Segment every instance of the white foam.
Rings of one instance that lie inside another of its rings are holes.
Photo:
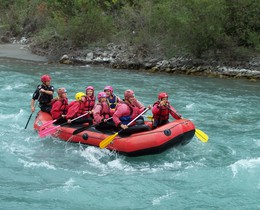
[[[2,90],[4,91],[8,91],[22,88],[26,86],[26,84],[22,83],[13,83],[15,84],[11,84],[4,86]]]
[[[192,110],[194,106],[194,103],[192,103],[187,105],[186,104],[186,108],[189,110]]]
[[[0,120],[11,119],[13,119],[18,120],[20,116],[22,116],[24,112],[21,108],[19,111],[19,113],[7,114],[1,114],[0,112]]]
[[[34,162],[30,162],[23,160],[19,158],[18,161],[19,162],[23,164],[25,166],[23,167],[30,168],[44,168],[52,170],[56,170],[56,167],[55,166],[50,164],[50,163],[47,162],[49,161],[43,161],[38,163]]]
[[[79,185],[75,185],[75,180],[71,178],[67,181],[66,181],[63,187],[63,189],[66,191],[68,191],[79,188],[81,187]]]
[[[259,158],[253,159],[244,159],[240,160],[229,166],[227,167],[230,167],[233,173],[233,176],[237,176],[235,175],[237,174],[239,169],[244,169],[246,170],[260,167],[260,156]]]
[[[170,200],[172,196],[175,192],[166,192],[166,194],[153,199],[152,202],[152,204],[153,206],[158,205],[163,201],[166,200]]]

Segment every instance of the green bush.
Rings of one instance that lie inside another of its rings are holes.
[[[244,55],[246,51],[256,52],[260,50],[260,13],[258,0],[190,0],[186,1],[180,0],[93,0],[86,1],[82,0],[25,0],[15,1],[0,0],[0,26],[2,35],[5,31],[10,31],[13,36],[20,36],[24,35],[34,37],[41,46],[47,48],[52,46],[52,42],[56,44],[65,45],[69,47],[85,47],[112,41],[115,43],[123,43],[129,45],[138,53],[138,50],[144,56],[149,53],[155,53],[169,57],[177,55],[191,55],[199,58],[212,56],[221,57],[225,57],[225,53],[230,57],[239,55],[240,51]]]

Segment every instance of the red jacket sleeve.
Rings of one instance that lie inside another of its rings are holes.
[[[52,105],[51,114],[53,119],[57,119],[62,116],[61,115],[60,107],[62,106],[62,102],[58,100],[59,101],[57,101]]]
[[[130,115],[131,111],[129,109],[128,111],[128,106],[125,104],[117,104],[116,110],[114,114],[113,115],[113,120],[116,126],[119,126],[117,125],[121,122],[119,118],[123,116],[127,116]]]
[[[155,104],[152,109],[152,114],[154,115],[159,114],[160,110],[160,107],[158,107],[158,104]]]
[[[169,110],[172,117],[176,119],[181,119],[182,116],[179,114],[177,112],[172,106],[169,106]]]
[[[103,118],[103,116],[101,116],[102,106],[100,104],[96,104],[93,110],[93,115],[95,123],[96,124],[102,123],[101,122]]]

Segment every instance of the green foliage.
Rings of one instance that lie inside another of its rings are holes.
[[[175,23],[175,27],[171,27],[170,34],[172,34],[173,42],[176,42],[178,46],[186,50],[191,53],[197,57],[201,57],[202,55],[210,50],[214,50],[217,46],[218,40],[222,38],[224,34],[223,27],[224,17],[222,16],[224,9],[222,0],[211,1],[205,0],[198,1],[196,0],[190,1],[184,1],[176,5],[172,5],[172,10],[173,16],[171,21]]]
[[[86,3],[83,1],[74,1],[75,4],[73,10],[70,11],[70,15],[64,15],[64,13],[57,13],[57,12],[53,14],[53,19],[51,24],[56,28],[57,33],[65,39],[70,40],[72,46],[78,47],[82,46],[86,46],[90,43],[96,42],[104,39],[109,40],[112,34],[113,30],[112,20],[109,16],[104,13],[93,3]]]
[[[134,50],[141,52],[143,56],[149,52],[161,53],[170,57],[179,54],[188,54],[197,57],[227,55],[226,57],[249,54],[244,52],[253,51],[260,51],[260,17],[259,0],[169,0],[57,0],[21,0],[17,1],[11,0],[0,0],[0,27],[1,31],[9,31],[15,36],[21,36],[23,35],[35,37],[43,47],[51,46],[51,42],[56,42],[65,43],[70,46],[75,47],[81,47],[112,41],[116,43],[125,43],[131,46]]]
[[[238,46],[253,47],[259,50],[260,40],[260,8],[258,0],[226,0],[227,9],[226,10],[226,14],[227,20],[225,26],[226,33],[233,38],[233,40],[237,42]]]

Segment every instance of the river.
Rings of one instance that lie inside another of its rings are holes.
[[[237,209],[260,209],[260,83],[243,80],[210,78],[195,76],[176,75],[144,72],[139,71],[110,69],[105,67],[52,65],[42,62],[34,62],[0,59],[0,66],[0,103],[1,107],[0,114],[0,169],[0,209],[109,209],[113,210],[130,209]],[[192,120],[197,128],[205,132],[209,137],[208,143],[204,143],[194,137],[190,143],[184,146],[176,147],[156,155],[136,157],[126,157],[110,151],[84,145],[68,143],[51,137],[40,139],[33,128],[34,113],[27,129],[23,129],[30,115],[30,100],[33,92],[39,83],[41,74],[50,74],[55,88],[67,87],[69,101],[73,100],[76,92],[85,91],[86,86],[91,85],[95,86],[95,94],[101,91],[105,85],[113,85],[116,94],[122,97],[125,89],[133,89],[137,98],[146,105],[151,104],[156,101],[158,92],[165,91],[169,94],[169,101],[182,116]]]

